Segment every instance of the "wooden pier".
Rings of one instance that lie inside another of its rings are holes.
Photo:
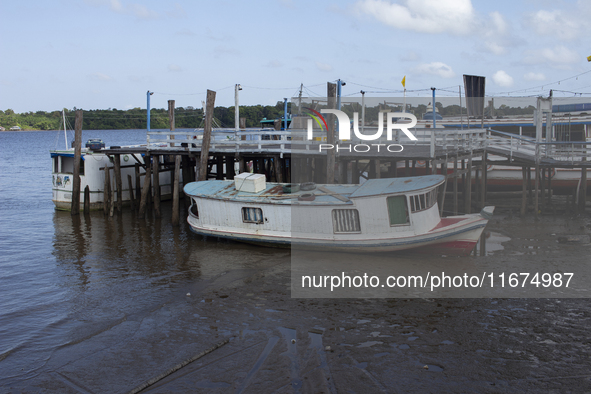
[[[133,147],[111,147],[99,151],[113,158],[113,178],[108,170],[105,174],[104,212],[112,216],[115,208],[121,212],[123,183],[121,167],[135,167],[135,194],[131,176],[127,179],[130,195],[130,204],[142,217],[151,205],[156,216],[160,216],[160,194],[159,174],[168,171],[172,173],[173,223],[178,224],[179,199],[182,194],[180,185],[198,180],[215,179],[233,179],[237,173],[250,172],[265,174],[268,182],[358,183],[359,179],[410,176],[439,173],[447,176],[439,201],[447,194],[451,194],[451,209],[447,201],[445,214],[470,213],[485,206],[487,194],[487,167],[490,163],[521,167],[523,175],[521,215],[526,214],[528,199],[533,202],[533,211],[537,215],[544,198],[552,195],[552,186],[548,171],[553,168],[581,168],[581,185],[586,185],[586,169],[591,163],[591,153],[586,142],[543,142],[527,137],[484,129],[459,129],[439,128],[411,129],[418,141],[412,141],[401,133],[397,133],[392,140],[380,139],[371,142],[356,140],[332,142],[332,149],[321,149],[321,145],[334,140],[334,130],[315,131],[313,140],[308,140],[304,129],[284,131],[269,129],[255,130],[237,129],[213,131],[211,127],[215,92],[209,91],[204,129],[189,131],[176,130],[174,124],[174,100],[169,102],[170,131],[147,131],[147,145]],[[580,209],[584,210],[587,187],[578,187],[576,196]],[[119,166],[121,154],[135,158],[135,163]],[[504,161],[489,161],[489,155],[504,157]],[[402,146],[400,150],[391,151],[386,148],[391,145]],[[529,167],[535,169],[534,179],[531,183]],[[142,176],[145,180],[140,190]]]

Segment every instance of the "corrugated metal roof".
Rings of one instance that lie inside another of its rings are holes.
[[[354,192],[350,196],[351,198],[360,197],[365,197],[386,194],[404,193],[436,186],[444,182],[445,178],[443,175],[426,175],[428,176],[423,176],[399,178],[375,179],[370,179],[363,184]]]

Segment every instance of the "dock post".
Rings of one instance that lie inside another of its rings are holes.
[[[458,158],[456,155],[454,162],[454,168],[453,172],[454,180],[453,189],[454,203],[453,201],[454,207],[454,215],[458,215]]]
[[[548,181],[547,185],[548,189],[548,205],[551,206],[552,188],[552,181],[551,183],[552,175],[552,167],[548,168]]]
[[[175,161],[174,184],[173,198],[172,217],[172,226],[179,226],[179,178],[181,159],[181,155],[175,155]]]
[[[207,179],[207,174],[208,162],[210,143],[212,128],[212,123],[214,108],[216,92],[215,91],[207,90],[206,107],[206,113],[203,137],[200,156],[200,163],[198,181],[203,181]]]
[[[141,197],[141,186],[140,169],[140,165],[139,163],[135,163],[135,195],[137,196],[138,200],[138,209],[139,207],[139,200]]]
[[[539,186],[540,168],[539,164],[536,163],[535,168],[535,178],[534,185],[535,183],[534,204],[535,216],[537,219],[539,212],[539,195],[538,197],[539,190]]]
[[[482,169],[481,179],[482,183],[481,196],[481,208],[485,208],[484,207],[486,203],[487,183],[487,155],[486,150],[483,154]]]
[[[274,156],[273,159],[276,182],[281,183],[283,183],[283,175],[281,167],[281,160],[279,156]]]
[[[191,175],[192,171],[190,171],[190,160],[188,156],[184,155],[181,158],[182,162],[182,166],[181,164],[182,170],[182,174],[183,186],[185,186],[189,183],[191,182]],[[185,202],[187,206],[190,204],[190,199],[185,193],[184,198]]]
[[[152,168],[153,178],[153,190],[154,188],[153,197],[153,201],[155,214],[158,219],[161,215],[160,209],[161,195],[161,191],[159,181],[160,180],[159,175],[160,159],[160,155],[152,155],[152,164],[153,170]]]
[[[122,210],[122,178],[121,173],[120,154],[115,154],[114,157],[114,166],[115,180],[117,191],[117,209],[120,214]]]
[[[84,214],[87,215],[90,213],[90,192],[89,185],[86,185],[85,189],[84,190]]]
[[[168,112],[170,129],[171,133],[175,131],[175,100],[168,100]],[[175,135],[170,133],[169,138],[170,140],[174,140],[175,139]],[[174,143],[170,142],[168,146],[174,147],[175,145]]]
[[[472,170],[472,155],[469,156],[467,163],[466,180],[465,184],[466,196],[465,201],[465,205],[464,209],[466,214],[468,214],[472,212],[471,206],[472,182],[471,178],[472,178],[471,174]]]
[[[110,169],[107,162],[104,168],[104,178],[103,201],[103,208],[104,214],[105,216],[109,214],[109,209],[110,203],[109,205],[110,197]]]
[[[115,190],[116,186],[114,183],[115,179],[112,178],[111,180],[113,184],[111,185],[110,204],[109,211],[109,215],[111,218],[114,214],[115,200]]]
[[[83,114],[82,110],[77,110],[75,116],[75,142],[74,163],[73,186],[71,205],[71,216],[79,215],[80,211],[80,173],[81,151],[82,129],[82,122]]]
[[[522,170],[522,201],[520,213],[521,217],[525,216],[527,204],[527,167],[523,165]]]
[[[217,156],[215,157],[216,163],[216,179],[219,180],[223,180],[224,178],[224,157],[222,156]]]
[[[580,212],[584,212],[585,211],[587,192],[587,172],[583,162],[583,164],[581,168],[581,183],[579,199],[579,208]],[[585,161],[586,157],[583,157],[583,161]]]
[[[131,208],[134,212],[135,210],[135,203],[134,192],[133,187],[132,176],[128,174],[128,178],[129,196]]]
[[[335,170],[336,154],[334,148],[327,151],[327,174],[326,184],[335,184]],[[330,81],[327,85],[327,99],[328,103],[327,108],[331,109],[335,109],[336,105],[336,84],[330,83]],[[330,115],[330,121],[328,122],[327,135],[327,144],[335,145],[335,128],[334,115]]]
[[[143,188],[142,188],[140,204],[139,209],[139,215],[142,219],[145,214],[148,197],[149,192],[150,193],[151,174],[150,155],[145,155],[146,170],[144,180]]]

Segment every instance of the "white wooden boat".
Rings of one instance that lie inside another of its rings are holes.
[[[89,185],[90,197],[90,209],[102,209],[104,198],[105,168],[111,171],[114,167],[113,160],[100,150],[106,145],[99,139],[87,140],[86,147],[81,149],[80,177],[80,188],[81,192],[80,209],[83,209],[84,200],[82,192]],[[72,197],[75,154],[74,149],[68,146],[68,138],[65,126],[66,122],[65,115],[62,111],[64,130],[65,149],[55,149],[50,151],[52,162],[52,199],[57,210],[70,210]],[[143,176],[146,172],[142,167],[145,163],[142,155],[121,154],[120,158],[122,182],[122,203],[130,202],[130,195],[128,175],[132,177],[132,188],[136,189],[135,163],[141,164],[139,169],[140,177],[140,188],[143,184]],[[161,199],[171,198],[171,177],[169,172],[160,172]],[[110,173],[111,191],[116,190],[114,173]],[[117,193],[113,193],[112,198],[116,199]],[[163,160],[162,155],[159,160]]]
[[[384,252],[418,248],[422,251],[450,254],[468,254],[475,246],[495,207],[485,207],[481,213],[440,218],[436,192],[445,180],[440,174],[405,178],[371,179],[360,185],[314,185],[314,190],[301,190],[288,194],[284,193],[285,184],[266,183],[254,192],[245,191],[233,181],[207,181],[190,183],[184,187],[185,193],[191,197],[192,203],[187,220],[193,232],[203,235],[222,237],[244,242],[269,244],[279,246],[299,246],[324,250]]]

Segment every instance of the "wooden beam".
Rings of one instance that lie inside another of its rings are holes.
[[[336,154],[335,149],[329,149],[327,152],[327,178],[326,183],[331,184],[335,183],[335,170]],[[337,91],[336,84],[328,82],[327,85],[327,91],[328,109],[336,109],[336,95]],[[327,144],[335,145],[336,141],[335,136],[335,123],[334,121],[335,115],[327,115],[328,126],[327,131]]]
[[[198,181],[202,181],[206,180],[207,174],[207,169],[209,153],[211,135],[212,129],[212,123],[215,100],[216,93],[215,91],[207,90],[206,109],[206,114],[204,132],[202,143],[200,159],[200,164]]]
[[[128,179],[129,195],[130,202],[131,208],[134,212],[135,210],[135,202],[132,177],[129,173],[128,175]]]
[[[151,166],[147,164],[150,162],[150,156],[146,154],[145,158],[146,166],[146,171],[144,179],[144,182],[142,190],[139,211],[139,215],[142,219],[145,214],[147,204],[148,196],[150,192],[151,174]]]
[[[179,226],[179,180],[181,159],[181,155],[175,155],[175,160],[174,183],[173,197],[172,218],[172,226]]]
[[[83,114],[82,110],[77,110],[75,116],[75,139],[74,146],[75,150],[74,155],[74,165],[73,184],[71,206],[71,216],[79,215],[80,211],[80,171],[81,151],[82,129],[82,122]]]
[[[122,183],[121,166],[120,161],[121,157],[120,154],[114,154],[114,165],[115,181],[117,192],[117,208],[118,212],[122,212]]]
[[[153,196],[153,200],[155,215],[157,218],[161,217],[160,205],[161,199],[161,193],[159,181],[160,167],[160,155],[152,155],[152,171],[154,175],[153,178],[153,187],[154,191]]]

